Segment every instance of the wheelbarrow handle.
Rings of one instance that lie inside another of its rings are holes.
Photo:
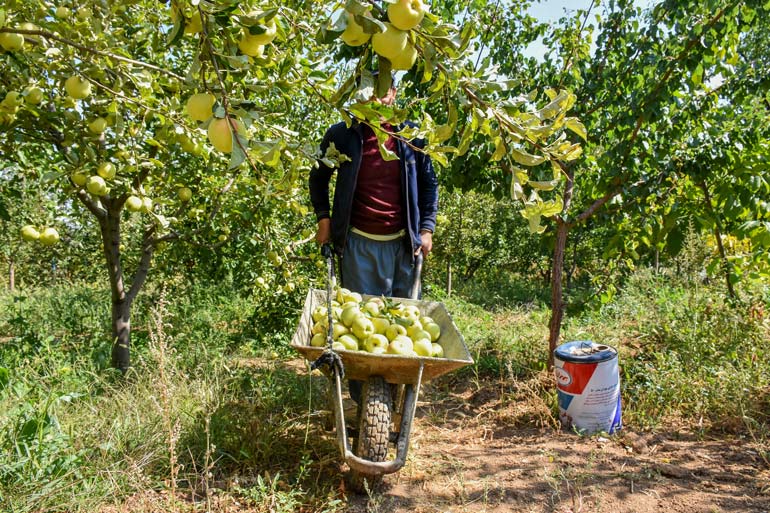
[[[419,299],[420,286],[421,282],[421,276],[424,258],[422,250],[420,250],[417,254],[415,258],[413,274],[413,282],[409,292],[409,299]]]

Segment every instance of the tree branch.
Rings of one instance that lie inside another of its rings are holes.
[[[37,35],[52,40],[60,42],[78,49],[84,52],[93,54],[153,70],[170,76],[180,81],[184,81],[185,78],[173,72],[152,64],[125,57],[93,48],[76,42],[53,33],[43,30],[27,30],[4,27],[0,29],[0,33],[6,32],[27,35]]]

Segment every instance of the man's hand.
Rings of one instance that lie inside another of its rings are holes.
[[[421,241],[421,247],[416,250],[415,255],[422,251],[424,257],[428,256],[432,249],[432,232],[425,230],[420,231]]]
[[[316,242],[320,245],[322,245],[325,243],[330,242],[331,230],[331,222],[330,218],[325,218],[318,221],[317,230],[315,238]]]

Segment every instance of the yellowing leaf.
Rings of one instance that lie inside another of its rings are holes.
[[[561,212],[563,208],[563,203],[560,197],[554,199],[543,202],[541,208],[541,215],[547,217],[555,215]]]
[[[554,189],[558,185],[559,181],[557,180],[553,180],[551,181],[532,181],[528,182],[529,186],[536,189],[544,191],[549,191]]]
[[[565,118],[565,124],[566,128],[570,130],[580,137],[584,140],[587,140],[587,131],[585,127],[582,122],[578,119],[573,117]]]
[[[571,147],[569,151],[564,155],[563,160],[568,161],[575,160],[581,156],[583,151],[582,147],[578,144],[576,144]]]
[[[490,159],[491,161],[495,162],[500,160],[506,153],[506,146],[502,138],[498,136],[499,137],[495,137],[494,144],[495,142],[495,150]]]
[[[543,156],[539,156],[533,155],[518,149],[512,148],[510,152],[514,160],[518,163],[525,166],[535,166],[542,163],[547,159]]]
[[[511,180],[511,188],[510,192],[512,200],[523,200],[525,196],[523,189],[520,183],[516,182],[516,180]]]

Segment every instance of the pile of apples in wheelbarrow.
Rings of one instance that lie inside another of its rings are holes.
[[[443,358],[444,350],[440,342],[441,328],[431,317],[421,314],[417,305],[398,303],[383,297],[371,297],[365,300],[360,294],[341,287],[335,289],[331,303],[332,315],[332,346],[333,350],[363,351],[374,354],[386,354]],[[329,318],[327,305],[317,305],[312,311],[313,324],[310,345],[316,347],[323,347],[327,345]]]

